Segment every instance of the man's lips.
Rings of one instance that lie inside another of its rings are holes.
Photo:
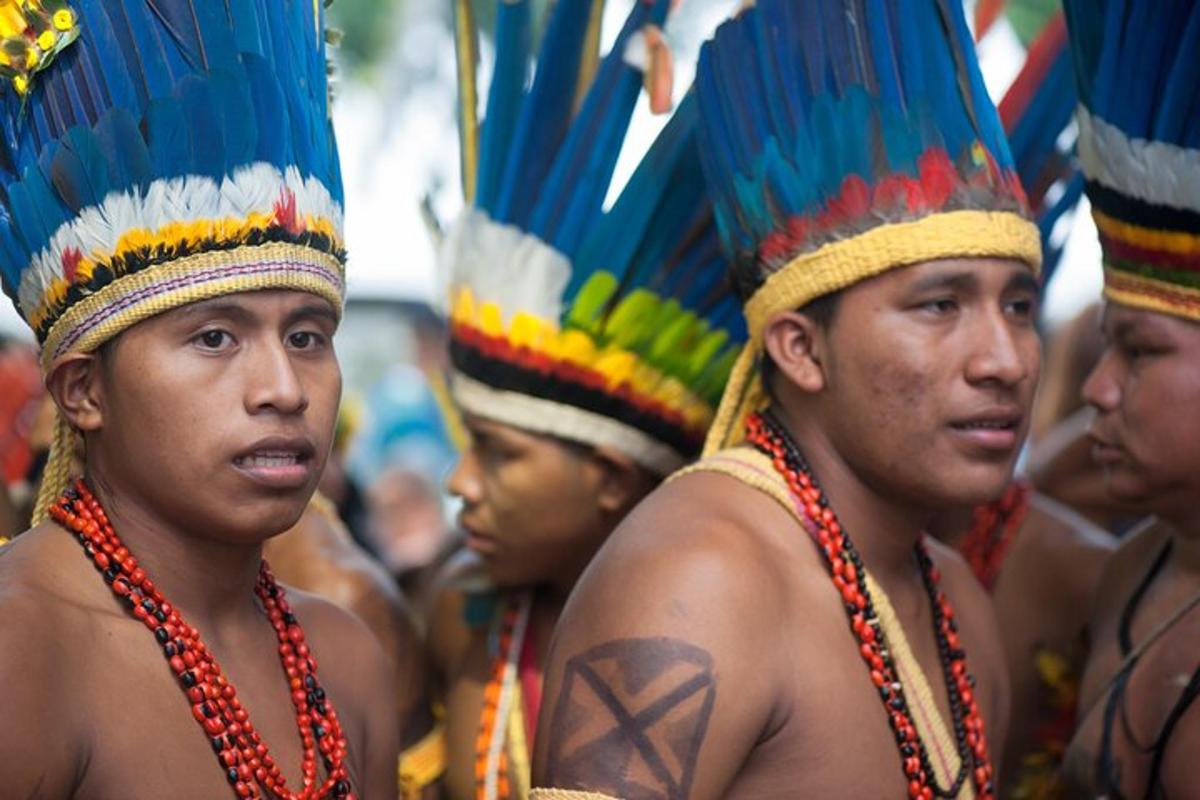
[[[233,464],[237,470],[259,484],[276,489],[297,489],[305,487],[309,482],[313,469],[314,443],[307,438],[272,436],[260,440],[234,457]]]
[[[464,535],[464,546],[481,556],[487,556],[495,553],[498,545],[496,539],[480,532],[477,528],[460,518],[459,527]]]
[[[1091,449],[1090,454],[1093,461],[1100,466],[1116,464],[1125,460],[1124,449],[1113,442],[1111,438],[1103,436],[1094,430],[1089,430],[1087,434],[1091,442]]]
[[[1018,438],[1024,416],[1019,408],[1003,406],[980,411],[951,423],[950,428],[964,441],[980,449],[996,452],[1009,452],[1015,449],[1019,442]]]

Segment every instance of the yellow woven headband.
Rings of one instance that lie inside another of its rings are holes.
[[[742,441],[746,416],[764,407],[766,398],[757,367],[763,350],[763,332],[772,315],[798,309],[815,299],[894,268],[946,258],[1013,258],[1026,262],[1037,273],[1041,264],[1041,245],[1038,229],[1033,223],[1016,213],[975,210],[960,210],[929,215],[916,221],[881,225],[855,237],[832,243],[797,257],[769,277],[744,306],[749,338],[734,367],[703,449],[705,456]]]

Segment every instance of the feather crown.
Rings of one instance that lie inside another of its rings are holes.
[[[1139,2],[1132,0],[1068,0],[1065,4],[1078,90],[1079,158],[1103,250],[1106,297],[1123,304],[1200,321],[1200,81],[1195,77],[1200,60],[1200,3],[1190,0]]]
[[[768,402],[757,370],[762,354],[762,331],[770,317],[894,268],[942,258],[1012,258],[1039,270],[1042,256],[1037,228],[1027,219],[1027,204],[999,116],[986,91],[961,4],[955,0],[761,0],[722,25],[701,51],[696,82],[700,113],[699,148],[718,227],[745,310],[749,339],[733,370],[706,445],[706,453],[740,441],[746,416]]]
[[[473,41],[467,1],[458,4],[460,68],[469,68],[461,83],[464,188],[469,204],[442,244],[441,260],[449,282],[454,395],[463,411],[559,438],[618,449],[655,473],[667,474],[697,453],[743,334],[738,304],[729,287],[699,164],[696,103],[690,95],[680,104],[609,212],[601,209],[633,109],[642,88],[647,27],[664,23],[670,0],[636,0],[611,52],[592,69],[601,1],[554,3],[532,81],[528,83],[529,2],[499,1],[495,68],[483,124],[474,129]]]
[[[262,288],[296,288],[323,295],[340,309],[344,283],[340,173],[328,110],[322,3],[303,0],[10,0],[0,10],[0,36],[23,25],[59,31],[33,74],[12,76],[0,95],[0,272],[5,290],[42,343],[44,364],[70,350],[90,350],[134,322],[177,305],[218,294]],[[28,11],[22,19],[8,16],[15,5]]]

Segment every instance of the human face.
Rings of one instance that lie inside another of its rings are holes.
[[[1026,265],[1015,260],[937,260],[891,271],[845,290],[827,332],[828,346],[824,360],[825,388],[818,396],[822,425],[839,456],[870,489],[898,503],[933,510],[980,503],[998,496],[1008,482],[1026,432],[1040,364],[1040,341],[1034,325],[1037,283]]]
[[[1194,513],[1195,499],[1200,491],[1200,338],[1200,325],[1180,318],[1110,303],[1105,309],[1101,326],[1107,343],[1102,357],[1083,386],[1084,399],[1098,411],[1089,433],[1093,443],[1093,458],[1103,467],[1109,492],[1118,500],[1136,505],[1168,518]]]
[[[500,586],[529,586],[576,577],[602,542],[607,531],[598,501],[602,467],[582,450],[550,437],[533,434],[508,425],[470,416],[465,421],[471,433],[471,444],[448,479],[447,490],[464,501],[458,524],[466,535],[466,545],[483,559],[490,577]]]
[[[330,448],[341,386],[340,370],[331,344],[337,321],[333,306],[312,294],[292,291],[264,291],[229,295],[177,308],[138,324],[123,333],[101,357],[102,425],[88,436],[88,471],[101,479],[119,499],[154,515],[158,520],[210,538],[246,543],[259,542],[290,527],[298,520],[314,490]]]

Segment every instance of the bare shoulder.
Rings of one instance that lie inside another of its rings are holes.
[[[80,573],[92,570],[68,535],[50,525],[43,525],[0,548],[0,707],[6,724],[0,726],[0,784],[19,796],[66,797],[81,777],[86,763],[87,735],[79,722],[86,717],[86,698],[76,693],[80,654],[71,644],[90,640],[87,588],[84,598],[74,598],[71,587]],[[79,562],[62,563],[58,559],[72,556]],[[51,740],[55,747],[44,746]]]
[[[444,680],[457,672],[471,645],[474,635],[466,620],[466,609],[469,595],[485,589],[488,583],[482,563],[470,550],[461,549],[448,558],[433,578],[425,626],[429,656],[435,669]]]
[[[1096,593],[1095,621],[1114,618],[1143,578],[1170,538],[1170,532],[1164,524],[1151,519],[1124,536],[1104,564],[1099,577]]]
[[[692,473],[666,484],[648,497],[614,532],[582,577],[562,614],[552,646],[534,764],[536,785],[599,791],[618,796],[722,797],[756,742],[764,737],[774,719],[786,660],[766,657],[779,630],[790,621],[788,570],[794,568],[796,523],[766,495],[718,474]]]
[[[312,593],[285,586],[287,602],[303,627],[306,641],[319,660],[321,672],[332,674],[345,668],[353,675],[372,668],[376,664],[387,665],[379,640],[357,615],[338,605]]]

